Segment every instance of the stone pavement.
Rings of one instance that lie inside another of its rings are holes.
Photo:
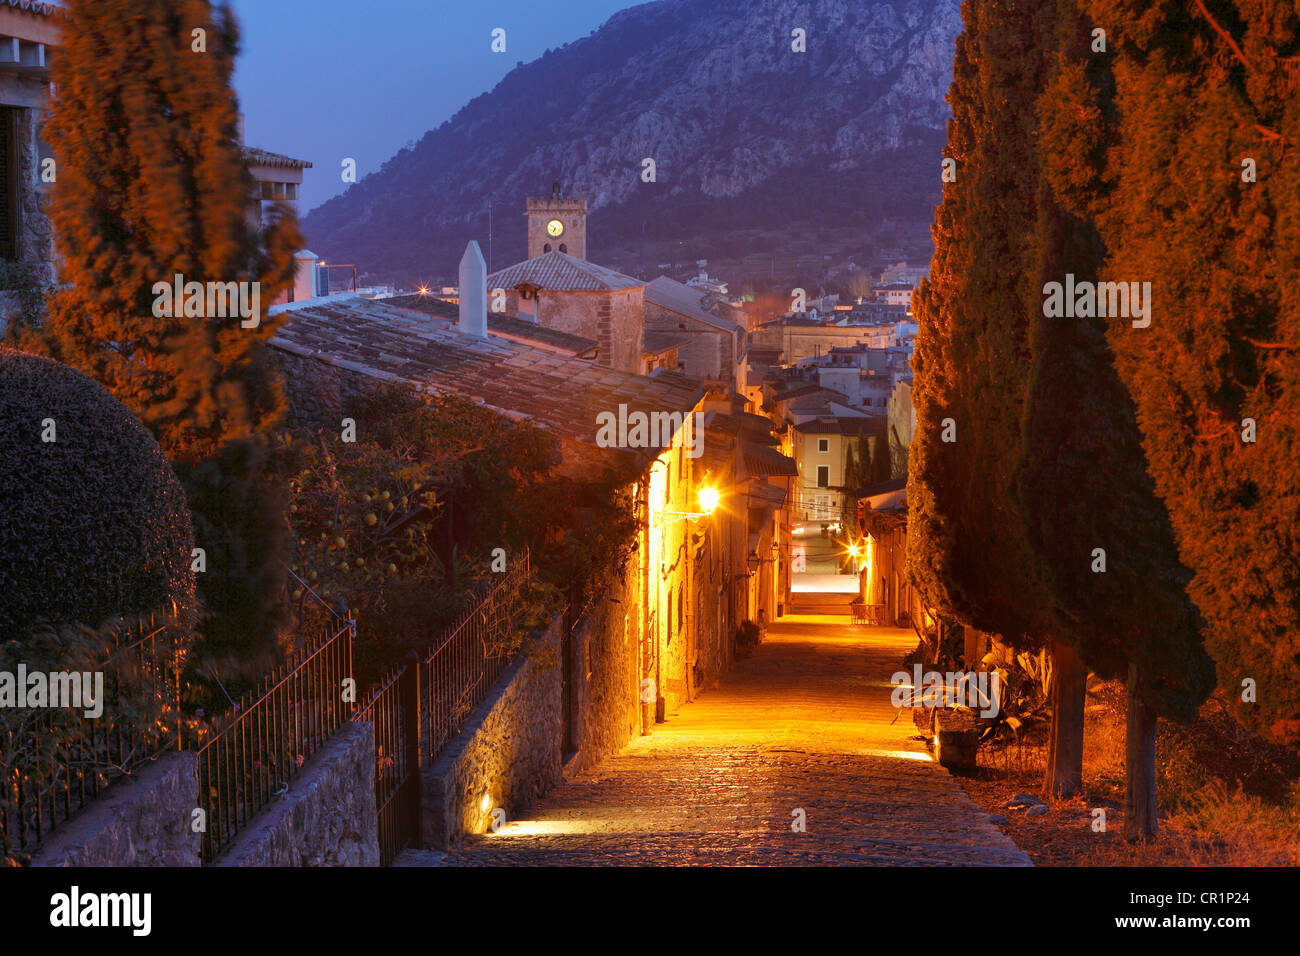
[[[705,693],[616,755],[555,788],[522,820],[508,822],[498,833],[469,837],[456,852],[406,851],[396,866],[589,865],[1031,865],[1030,860],[968,797],[948,772],[933,762],[906,711],[896,721],[889,680],[916,639],[910,630],[848,625],[842,617],[788,617],[770,626],[764,644],[723,679],[722,688]],[[802,809],[807,831],[791,830]]]

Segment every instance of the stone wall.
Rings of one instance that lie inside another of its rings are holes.
[[[376,802],[374,788],[375,760],[373,724],[360,722],[343,726],[311,757],[290,784],[288,792],[265,809],[242,830],[231,847],[216,860],[214,865],[232,867],[259,866],[378,866],[380,861]]]
[[[619,749],[640,732],[641,711],[640,704],[640,561],[635,552],[628,560],[624,574],[611,582],[596,605],[578,621],[571,633],[570,673],[573,731],[576,759],[566,769],[570,772],[588,766]]]
[[[38,266],[39,281],[43,284],[52,284],[55,280],[55,258],[52,223],[46,212],[45,193],[48,185],[35,185],[41,182],[41,146],[38,133],[43,117],[38,109],[21,109],[16,112],[14,130],[19,162],[19,213],[18,260]]]
[[[197,755],[192,752],[167,753],[144,770],[114,783],[105,794],[52,833],[32,861],[32,866],[199,866],[201,834],[192,831],[191,822],[198,792]]]
[[[536,306],[535,320],[543,327],[571,333],[596,342],[599,350],[597,360],[598,364],[633,373],[640,372],[645,316],[644,285],[616,291],[591,292],[542,291]],[[520,307],[517,293],[507,293],[507,309],[516,315]]]
[[[314,428],[324,426],[341,430],[341,422],[352,399],[362,390],[377,386],[378,382],[359,373],[323,362],[315,358],[299,355],[285,348],[273,347],[268,351],[283,373],[289,406],[287,420],[292,427]],[[292,312],[282,317],[287,321],[292,320]]]
[[[659,331],[686,340],[679,348],[679,357],[686,375],[702,379],[730,381],[734,360],[731,334],[652,302],[646,301],[646,329]]]
[[[421,775],[421,845],[445,849],[456,846],[466,833],[483,833],[492,821],[494,811],[500,808],[510,820],[527,812],[536,798],[550,789],[561,778],[562,694],[560,658],[560,627],[555,625],[506,670],[488,697],[477,706],[447,751]]]

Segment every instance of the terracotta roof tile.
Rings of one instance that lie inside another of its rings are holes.
[[[286,155],[272,152],[257,148],[244,146],[243,153],[246,164],[252,166],[256,165],[265,166],[276,166],[292,168],[312,168],[312,162],[293,158]]]
[[[529,259],[492,274],[487,279],[487,287],[513,289],[524,284],[551,291],[609,291],[642,287],[646,285],[644,281],[557,251],[552,251]]]
[[[431,323],[427,317],[374,300],[351,297],[288,311],[270,344],[281,350],[390,381],[403,381],[441,393],[472,397],[512,418],[527,419],[564,438],[594,446],[599,412],[616,412],[621,403],[631,411],[690,411],[704,395],[700,384],[682,376],[641,376],[597,366],[590,361],[499,338],[479,339],[461,334],[455,326]]]

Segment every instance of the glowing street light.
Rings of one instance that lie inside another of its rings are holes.
[[[715,512],[720,502],[720,494],[717,489],[705,486],[699,491],[699,501],[701,510],[697,512],[685,512],[659,511],[655,512],[655,522],[661,524],[669,524],[673,521],[685,519],[696,519],[710,516]]]

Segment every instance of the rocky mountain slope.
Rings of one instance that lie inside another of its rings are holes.
[[[595,261],[630,269],[668,259],[737,257],[756,252],[782,253],[785,240],[833,229],[820,246],[849,243],[856,228],[865,236],[885,216],[926,224],[938,197],[954,40],[961,27],[959,0],[660,0],[622,11],[594,33],[513,70],[494,90],[471,101],[457,115],[306,218],[303,227],[313,250],[329,259],[355,262],[373,278],[410,282],[452,275],[466,239],[475,238],[487,249],[489,202],[493,203],[493,267],[498,268],[524,257],[523,198],[548,194],[554,181],[568,194],[587,195],[592,212],[587,255]],[[795,29],[806,30],[806,53],[791,50]],[[654,159],[656,182],[643,182],[644,159]]]

